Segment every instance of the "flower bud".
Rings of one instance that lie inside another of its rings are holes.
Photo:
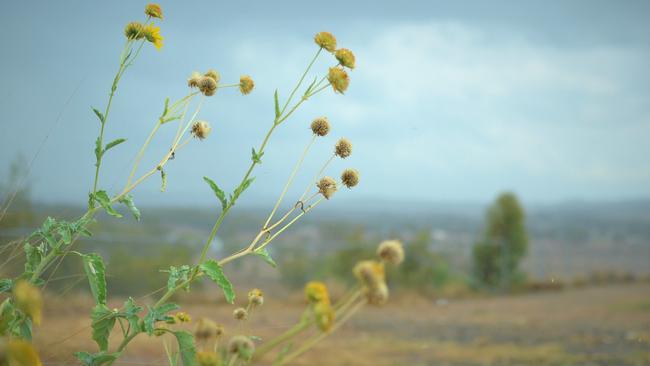
[[[159,4],[151,3],[145,6],[145,14],[153,18],[156,18],[163,19],[163,15],[162,10]]]
[[[124,32],[127,39],[141,39],[145,37],[143,30],[144,26],[141,23],[137,22],[129,22],[125,28]]]
[[[311,129],[314,134],[322,137],[327,135],[330,129],[330,125],[328,120],[327,117],[319,117],[315,119],[314,119],[311,124]]]
[[[331,52],[335,51],[336,47],[336,39],[331,33],[327,32],[320,32],[315,35],[314,39],[315,43],[321,47],[322,48],[330,52]]]
[[[239,88],[242,95],[246,95],[250,93],[253,89],[254,87],[254,83],[253,79],[249,76],[248,75],[244,75],[240,77],[240,84]]]
[[[333,178],[326,176],[321,179],[317,184],[318,190],[319,188],[319,193],[322,194],[325,198],[329,200],[337,190],[337,186],[336,182]]]
[[[346,71],[339,67],[333,67],[329,69],[327,78],[330,84],[333,88],[335,92],[342,94],[346,91],[349,85],[349,77]]]
[[[401,242],[397,240],[388,240],[381,242],[377,250],[378,256],[385,262],[394,265],[399,265],[404,259],[404,253],[403,246]]]
[[[191,130],[191,134],[195,137],[199,139],[204,139],[210,134],[211,130],[211,128],[207,121],[197,121],[192,125]]]
[[[230,339],[228,346],[228,351],[232,354],[236,354],[240,358],[245,360],[249,360],[252,356],[255,350],[255,346],[253,342],[249,337],[242,335],[237,335]]]
[[[179,312],[174,315],[174,317],[178,323],[182,323],[191,322],[191,318],[190,315],[184,312]]]
[[[345,169],[341,175],[341,179],[343,183],[347,188],[351,188],[355,186],[359,183],[359,172],[354,169]]]
[[[335,55],[336,58],[342,66],[346,67],[350,69],[354,69],[355,67],[355,57],[353,53],[348,49],[343,48],[336,50]]]
[[[335,154],[340,157],[342,158],[346,158],[350,156],[352,151],[352,145],[351,143],[348,139],[342,138],[336,143],[335,148]]]
[[[326,332],[330,330],[334,322],[335,314],[331,306],[329,301],[321,301],[314,304],[313,309],[314,314],[316,323],[318,327],[321,331]]]
[[[216,83],[218,84],[220,80],[220,75],[217,71],[213,69],[209,69],[204,75],[204,76],[212,78],[215,82]]]
[[[237,308],[233,311],[233,315],[236,320],[240,320],[242,321],[247,319],[248,318],[248,314],[247,309],[239,307],[241,308]]]
[[[263,305],[264,299],[262,291],[258,289],[254,289],[250,291],[249,291],[248,295],[249,303],[254,306],[259,306]]]
[[[307,300],[311,303],[324,302],[322,301],[329,302],[329,297],[327,288],[325,284],[321,282],[317,281],[311,281],[306,284],[304,289]]]

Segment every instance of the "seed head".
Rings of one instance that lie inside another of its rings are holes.
[[[201,92],[206,96],[210,96],[214,95],[217,89],[217,83],[212,77],[204,76],[199,79],[198,83],[198,87]]]
[[[377,252],[378,256],[385,262],[394,265],[399,265],[404,259],[404,253],[403,246],[401,242],[397,240],[387,240],[380,243],[378,247]]]
[[[40,289],[39,288],[24,280],[20,280],[14,285],[13,294],[17,307],[25,314],[31,318],[32,322],[36,325],[40,325],[42,314],[43,301]]]
[[[318,117],[313,120],[311,124],[311,129],[315,135],[320,136],[322,137],[327,135],[330,129],[330,125],[328,120],[327,117]]]
[[[253,342],[249,337],[242,335],[237,335],[230,339],[228,346],[228,351],[232,354],[237,354],[241,359],[247,360],[251,358],[255,349],[255,346]]]
[[[253,305],[254,306],[259,306],[263,305],[264,299],[262,291],[258,289],[254,289],[250,291],[249,291],[248,295],[249,303]]]
[[[124,32],[127,39],[141,39],[145,37],[143,30],[144,26],[139,22],[129,22],[125,28]]]
[[[239,307],[241,308],[237,308],[233,311],[233,315],[236,320],[245,320],[248,318],[248,314],[247,309]]]
[[[156,18],[163,19],[163,15],[162,10],[159,4],[151,3],[145,6],[145,14],[153,18]]]
[[[197,138],[202,140],[203,139],[207,138],[211,131],[211,128],[207,121],[197,121],[192,125],[191,130],[192,135]]]
[[[319,188],[319,193],[323,195],[325,198],[329,200],[337,190],[337,184],[335,180],[332,178],[327,176],[322,178],[321,179],[317,184],[318,190]]]
[[[255,85],[253,79],[248,75],[242,75],[240,78],[240,83],[239,87],[242,94],[242,95],[246,95],[250,93],[253,89]]]
[[[355,186],[359,183],[359,174],[357,170],[353,169],[345,169],[341,175],[341,179],[343,183],[346,187],[351,188]]]
[[[340,157],[342,158],[346,158],[350,156],[352,151],[352,144],[349,140],[345,138],[342,138],[336,143],[335,148],[335,154]]]
[[[329,82],[333,88],[335,92],[343,94],[347,89],[349,85],[349,77],[347,73],[343,68],[339,67],[331,67],[327,77]]]
[[[354,268],[353,272],[356,278],[362,282],[366,287],[372,288],[376,287],[381,283],[385,282],[385,272],[383,263],[371,260],[365,260],[357,263]]]
[[[217,71],[213,69],[209,69],[204,75],[204,76],[212,78],[217,84],[219,83],[220,79],[220,75]]]
[[[330,52],[334,52],[336,48],[336,38],[331,33],[327,32],[320,32],[315,35],[314,39],[315,43],[321,47],[322,48]]]
[[[329,298],[328,291],[326,286],[323,282],[315,281],[311,281],[306,284],[304,289],[307,300],[311,303],[325,302],[329,302]]]
[[[175,314],[174,317],[177,321],[177,322],[182,323],[191,322],[191,316],[188,314],[184,312],[179,312]]]
[[[162,48],[163,44],[164,37],[160,36],[160,27],[156,26],[152,23],[143,27],[142,33],[147,40],[155,46],[158,51]]]
[[[366,288],[365,291],[366,298],[369,304],[376,305],[382,305],[386,303],[388,299],[389,295],[389,291],[386,283],[379,283],[376,287],[370,288]]]
[[[221,366],[222,364],[220,359],[216,352],[212,351],[199,351],[196,355],[196,359],[199,366]]]
[[[195,88],[199,86],[199,83],[202,77],[200,73],[195,71],[196,72],[193,72],[187,82],[189,88]]]
[[[223,333],[223,327],[215,323],[211,320],[206,318],[202,318],[198,320],[195,328],[194,333],[195,338],[199,340],[207,340],[212,338],[216,338],[220,337]]]
[[[335,55],[336,58],[342,66],[346,67],[350,69],[354,69],[355,67],[355,57],[351,50],[345,48],[341,48],[341,49],[336,50]]]
[[[318,326],[321,331],[326,332],[330,330],[334,322],[335,314],[331,306],[329,301],[321,301],[314,304],[313,309],[317,326]]]

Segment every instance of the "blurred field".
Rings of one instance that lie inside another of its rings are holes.
[[[296,361],[296,365],[545,365],[650,365],[650,283],[631,284],[577,289],[502,297],[474,298],[447,302],[426,300],[420,297],[403,295],[382,309],[367,308],[336,334]],[[96,345],[90,341],[87,314],[91,305],[88,299],[72,296],[64,298],[52,296],[47,306],[44,323],[37,333],[37,341],[46,365],[76,365],[71,353],[78,349],[95,350]],[[224,322],[228,334],[238,333],[268,337],[290,327],[301,314],[303,305],[299,295],[285,297],[268,294],[265,305],[253,315],[250,329],[239,329],[231,319],[232,306],[205,301],[183,306],[195,319],[205,316]],[[160,365],[166,362],[160,339],[141,337],[131,347],[118,364],[129,365]]]

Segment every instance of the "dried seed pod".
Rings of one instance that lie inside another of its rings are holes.
[[[329,200],[337,190],[337,186],[336,181],[332,178],[327,176],[322,178],[321,179],[317,184],[318,190],[319,188],[319,193],[323,195],[323,197],[324,197]]]
[[[199,139],[204,139],[210,134],[211,130],[211,128],[207,121],[197,121],[192,125],[191,130],[191,134],[195,137]]]
[[[336,143],[335,148],[335,154],[340,157],[342,158],[346,158],[350,156],[352,152],[352,145],[351,143],[348,139],[342,138]]]
[[[237,308],[233,311],[233,315],[236,320],[245,320],[248,318],[248,314],[247,309],[239,307],[241,308]]]
[[[357,170],[353,169],[345,169],[341,175],[341,179],[343,183],[347,188],[351,188],[355,186],[359,183],[359,174]]]
[[[311,129],[314,134],[318,136],[322,137],[327,135],[330,129],[330,125],[328,120],[327,117],[317,117],[312,121],[311,125]]]
[[[201,92],[206,96],[210,96],[214,95],[217,89],[217,83],[212,77],[204,76],[202,77],[201,77],[198,83],[198,87]]]
[[[377,252],[378,256],[385,262],[394,265],[399,265],[404,259],[404,253],[403,246],[401,242],[397,240],[386,240],[381,243],[378,247]]]

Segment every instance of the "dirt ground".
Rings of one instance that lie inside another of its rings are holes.
[[[296,360],[294,365],[455,365],[650,365],[650,283],[578,289],[512,296],[448,301],[433,301],[403,297],[381,308],[366,308],[336,333]],[[41,329],[37,329],[36,342],[39,346],[45,365],[77,365],[70,355],[76,350],[96,351],[96,345],[89,339],[88,308],[86,302],[69,297],[49,302]],[[304,310],[299,301],[276,299],[267,294],[265,305],[242,327],[229,320],[224,323],[227,333],[255,335],[268,339],[291,326]],[[135,341],[118,363],[122,365],[165,365],[166,361],[160,339],[142,336]],[[187,305],[182,308],[196,319],[205,316],[218,320],[231,319],[232,306],[204,303]]]

